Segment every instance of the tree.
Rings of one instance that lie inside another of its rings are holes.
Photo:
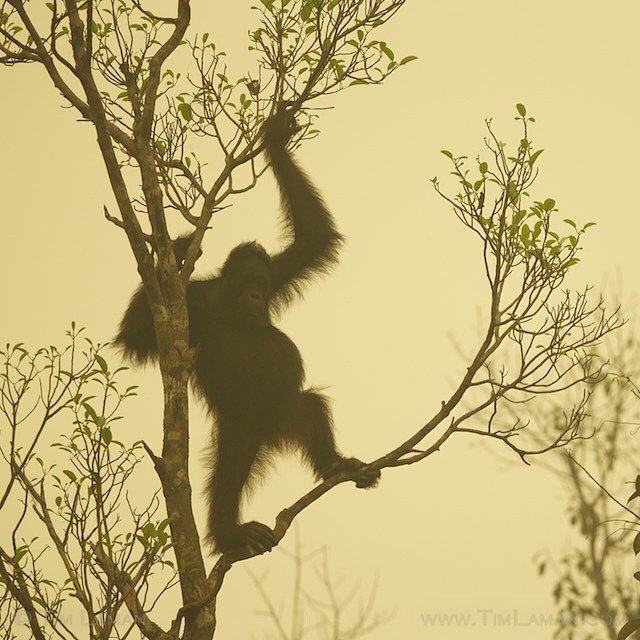
[[[67,621],[69,601],[78,601],[86,618],[90,637],[110,637],[118,632],[119,611],[127,599],[126,590],[139,587],[149,588],[150,577],[164,567],[163,581],[154,585],[159,591],[146,594],[135,606],[143,607],[148,597],[155,599],[175,583],[175,569],[166,557],[171,545],[167,531],[168,519],[157,517],[160,504],[157,488],[143,496],[138,505],[131,501],[128,491],[137,475],[143,444],[139,441],[126,445],[113,435],[124,402],[135,395],[135,387],[119,389],[120,368],[112,372],[101,354],[103,347],[81,337],[82,330],[71,327],[68,345],[61,349],[51,346],[30,353],[22,344],[8,345],[0,353],[0,414],[4,417],[0,450],[7,467],[0,503],[7,534],[0,547],[0,627],[7,638],[19,637],[19,628],[26,625],[34,639],[46,638],[53,632],[65,637],[75,637]],[[44,455],[43,435],[59,419],[71,416],[72,426],[51,446],[60,452],[61,460],[56,464],[51,453]],[[61,572],[44,573],[40,567],[45,558],[54,555]],[[34,518],[45,533],[44,540],[35,532]],[[94,558],[109,558],[109,563],[95,564]],[[143,625],[143,608],[136,611]]]
[[[297,533],[293,552],[285,551],[286,556],[293,566],[293,574],[288,615],[284,614],[265,586],[266,576],[257,576],[251,573],[251,578],[264,604],[264,610],[259,613],[270,620],[271,624],[280,640],[300,640],[307,637],[318,637],[330,640],[353,640],[364,637],[387,621],[392,617],[388,614],[375,612],[376,584],[372,586],[367,595],[360,602],[356,599],[361,595],[358,585],[344,587],[342,577],[334,577],[330,565],[327,550],[323,548],[307,553],[303,552]],[[305,569],[310,563],[320,557],[313,568],[317,584],[310,588]]]
[[[192,511],[188,468],[187,384],[194,358],[189,343],[185,290],[212,215],[230,198],[252,187],[265,169],[258,165],[260,124],[284,101],[302,125],[294,145],[315,134],[310,103],[350,85],[378,83],[413,57],[398,61],[386,42],[373,39],[373,31],[399,11],[405,0],[261,0],[260,27],[249,34],[258,62],[258,73],[230,81],[221,53],[206,33],[189,41],[198,77],[187,77],[165,66],[170,56],[182,46],[190,21],[189,0],[177,0],[176,16],[159,16],[135,0],[48,3],[49,14],[20,0],[5,0],[0,18],[0,48],[4,64],[40,63],[63,98],[94,126],[119,213],[105,212],[106,218],[126,233],[152,309],[164,390],[163,448],[160,456],[148,450],[161,482],[183,604],[169,630],[163,630],[147,615],[131,571],[107,544],[97,543],[92,555],[108,585],[114,585],[141,633],[150,638],[210,638],[214,632],[217,596],[234,558],[222,557],[207,576]],[[483,339],[456,389],[429,421],[398,446],[371,464],[371,470],[413,464],[430,456],[455,432],[499,438],[523,459],[562,446],[580,436],[584,403],[577,403],[560,430],[544,446],[533,449],[515,444],[515,437],[526,433],[526,425],[517,423],[497,428],[501,406],[588,382],[599,375],[603,366],[591,353],[591,346],[618,325],[615,314],[608,314],[601,302],[589,303],[588,291],[558,294],[569,269],[578,262],[579,241],[585,229],[570,221],[566,236],[556,230],[554,200],[528,201],[527,191],[537,176],[536,163],[541,151],[534,151],[528,136],[529,119],[523,106],[517,105],[525,135],[511,157],[489,127],[488,147],[492,163],[478,160],[478,177],[470,181],[465,157],[448,153],[461,192],[446,197],[462,223],[480,237],[491,306]],[[277,515],[275,534],[281,540],[295,516],[335,486],[353,478],[345,472],[326,481]],[[179,269],[170,246],[169,214],[190,225],[194,233],[184,262]],[[221,154],[221,170],[213,176],[191,149],[198,135],[215,139]],[[48,610],[28,588],[19,595],[33,609]],[[43,634],[36,617],[28,618],[35,636]],[[20,582],[20,571],[7,575],[12,587]],[[461,426],[473,418],[485,427]],[[515,357],[515,367],[510,370],[506,362]],[[96,413],[98,425],[106,417]]]
[[[539,573],[544,576],[550,568],[555,578],[553,594],[556,605],[558,626],[554,636],[560,640],[580,640],[597,637],[618,638],[618,630],[624,621],[638,617],[637,588],[629,578],[631,559],[628,549],[634,526],[624,508],[603,491],[602,486],[614,494],[623,494],[627,479],[634,470],[638,451],[635,440],[637,425],[637,410],[632,380],[637,377],[638,343],[628,329],[616,335],[617,340],[608,340],[602,349],[609,353],[611,362],[609,375],[595,387],[586,405],[586,427],[593,434],[593,438],[573,443],[570,452],[562,452],[546,461],[550,469],[559,476],[568,494],[567,511],[570,524],[580,536],[579,542],[558,559],[541,553],[538,562]],[[540,417],[540,422],[549,424],[554,430],[562,420],[562,406],[557,404]]]
[[[397,60],[385,42],[373,39],[372,32],[399,11],[405,0],[281,1],[263,0],[259,10],[261,26],[249,34],[258,62],[258,77],[229,80],[223,56],[205,32],[188,43],[199,77],[194,81],[166,67],[167,59],[182,46],[190,23],[190,0],[177,0],[175,17],[159,16],[137,2],[99,0],[79,3],[75,0],[47,3],[47,11],[18,0],[6,0],[0,7],[0,58],[4,64],[40,63],[63,98],[93,125],[120,216],[104,211],[108,220],[124,230],[133,251],[153,313],[165,397],[163,454],[152,456],[162,484],[184,603],[189,607],[176,618],[178,626],[185,617],[185,637],[210,638],[215,626],[215,596],[229,563],[224,563],[207,578],[192,510],[188,466],[188,408],[187,385],[194,355],[189,351],[186,287],[211,217],[231,197],[251,188],[264,170],[257,168],[260,128],[265,117],[284,101],[303,121],[296,143],[315,134],[307,104],[350,85],[377,83],[411,59]],[[181,269],[175,263],[166,217],[173,211],[193,228],[192,241]],[[209,176],[189,147],[202,135],[214,138],[223,158],[218,175]],[[154,635],[160,631],[139,616],[140,606],[135,597],[128,608],[143,633]],[[114,577],[117,565],[108,550],[96,549],[96,558],[107,575]],[[250,167],[244,184],[237,185],[239,168]]]
[[[0,544],[0,630],[5,638],[21,638],[20,629],[26,626],[35,638],[46,637],[49,630],[62,637],[74,637],[70,605],[79,602],[91,637],[126,637],[136,624],[122,612],[130,587],[138,594],[136,617],[145,619],[145,613],[176,585],[177,573],[169,555],[168,519],[163,517],[158,490],[131,492],[132,487],[145,485],[140,464],[144,446],[140,440],[127,445],[118,439],[124,402],[136,395],[136,386],[121,389],[120,377],[124,368],[111,371],[103,355],[104,345],[94,344],[73,324],[65,348],[47,347],[30,353],[21,343],[0,350],[0,415],[4,416],[0,452],[7,465],[6,483],[1,487],[0,506],[9,534]],[[388,618],[375,612],[375,584],[364,602],[357,602],[358,585],[343,592],[331,575],[326,548],[304,554],[297,534],[292,553],[283,550],[293,567],[290,621],[264,588],[265,577],[251,576],[265,605],[264,613],[283,637],[298,639],[320,633],[335,639],[364,637]],[[64,431],[50,446],[61,455],[44,455],[44,433],[56,427],[62,419]],[[320,555],[320,560],[314,568],[317,585],[304,578],[305,568]],[[110,572],[103,571],[103,564],[91,561],[95,558],[109,557]],[[48,533],[44,538],[32,533],[42,528]],[[48,573],[41,569],[46,559]]]

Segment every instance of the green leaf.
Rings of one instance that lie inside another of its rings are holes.
[[[529,166],[532,167],[535,162],[540,155],[543,151],[544,150],[540,149],[532,154],[531,155],[528,161]]]
[[[394,60],[395,56],[395,55],[391,49],[387,46],[385,42],[380,42],[380,50],[392,61]]]
[[[157,527],[158,531],[164,531],[165,529],[168,525],[170,521],[170,518],[166,518],[160,522]]]
[[[519,103],[515,105],[517,106],[516,107],[518,112],[522,117],[526,116],[526,109],[524,105]]]
[[[190,121],[192,118],[192,107],[188,104],[183,102],[178,105],[178,111],[185,121]]]
[[[640,497],[640,475],[637,475],[635,483],[635,490],[628,500],[627,503],[639,497]]]
[[[97,362],[101,369],[103,373],[107,373],[108,369],[107,363],[106,362],[103,357],[97,354],[95,356],[96,363]]]
[[[73,471],[69,470],[63,470],[63,472],[72,482],[76,482],[77,481],[77,477],[75,473]]]
[[[485,162],[481,162],[479,166],[479,169],[480,173],[484,175],[488,170],[488,164]]]
[[[542,231],[542,221],[539,221],[535,223],[533,235],[534,239],[537,239],[540,235]]]
[[[112,442],[113,438],[111,430],[107,427],[105,427],[101,429],[101,436],[103,441],[108,445]]]
[[[335,73],[338,80],[341,80],[344,76],[344,68],[340,60],[336,58],[330,60],[330,64]]]
[[[19,547],[15,554],[13,558],[13,563],[17,563],[25,556],[28,551],[28,546],[21,546],[23,547]]]
[[[401,66],[418,59],[418,57],[413,55],[412,55],[404,57],[400,62],[399,65]]]
[[[640,552],[640,532],[638,532],[634,538],[633,545],[633,550],[635,555],[638,555]]]
[[[440,152],[451,159],[453,159],[453,154],[449,151],[445,149],[444,149]]]
[[[554,208],[556,203],[555,200],[549,198],[544,201],[543,206],[545,210],[549,212],[550,211]]]
[[[520,210],[514,215],[513,219],[513,223],[517,225],[519,225],[522,220],[524,219],[527,214],[527,210]]]
[[[96,422],[98,418],[96,413],[92,406],[85,401],[86,402],[82,402],[82,405],[85,410],[86,414],[95,422]]]
[[[300,16],[303,22],[307,22],[310,18],[313,5],[313,0],[306,0],[306,1],[300,12]]]

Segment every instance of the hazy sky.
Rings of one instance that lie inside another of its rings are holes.
[[[383,33],[396,53],[420,57],[379,87],[355,87],[331,100],[320,121],[321,137],[305,145],[298,156],[323,193],[348,241],[339,267],[281,319],[280,326],[295,340],[304,356],[310,381],[326,386],[334,402],[338,439],[344,452],[369,460],[396,446],[432,416],[466,367],[462,353],[473,351],[489,295],[481,276],[480,248],[431,189],[428,178],[449,172],[441,148],[473,156],[481,150],[486,116],[504,139],[519,140],[514,105],[521,101],[537,119],[531,137],[544,151],[535,199],[554,198],[563,216],[598,223],[590,232],[571,284],[605,286],[620,274],[627,297],[637,291],[639,210],[632,192],[638,182],[640,91],[638,80],[640,5],[634,1],[410,1]],[[549,638],[549,628],[498,624],[487,609],[503,616],[517,609],[521,619],[553,613],[549,581],[539,579],[531,557],[542,548],[560,554],[570,543],[562,489],[542,467],[524,467],[501,450],[459,435],[423,464],[384,472],[379,489],[364,493],[344,485],[308,509],[297,523],[305,550],[327,545],[336,574],[366,586],[379,575],[378,608],[396,613],[394,619],[370,637],[460,639],[461,628],[424,626],[421,616],[432,613],[473,613],[473,639]],[[0,251],[2,258],[0,339],[38,345],[61,342],[72,319],[98,341],[110,339],[138,277],[124,234],[102,218],[103,203],[115,210],[91,127],[67,109],[37,67],[1,68],[0,176],[2,181]],[[255,190],[241,197],[216,221],[197,269],[214,269],[237,242],[255,237],[271,248],[277,247],[277,198],[272,178],[267,174]],[[261,606],[246,571],[249,566],[286,601],[287,564],[277,552],[233,568],[220,600],[220,637],[264,637],[265,620],[252,614]],[[256,23],[250,0],[194,8],[194,29],[209,32],[228,53],[230,66],[240,75],[248,61],[246,30]],[[272,524],[275,513],[311,487],[312,478],[289,458],[250,501],[246,514]],[[161,405],[159,375],[154,370],[129,375],[144,386],[139,398],[130,404],[122,437],[142,438],[159,447]],[[199,496],[203,469],[198,453],[211,426],[195,407],[193,426],[193,483]],[[282,544],[292,548],[292,534]]]

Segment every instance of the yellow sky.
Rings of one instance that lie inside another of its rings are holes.
[[[366,459],[381,455],[420,427],[447,396],[466,364],[458,352],[473,350],[488,297],[482,280],[479,247],[432,191],[428,179],[449,172],[440,148],[471,155],[481,151],[485,117],[491,117],[502,138],[517,139],[514,104],[521,101],[537,119],[531,137],[544,150],[535,199],[554,198],[563,217],[599,223],[589,234],[571,284],[603,286],[620,272],[627,297],[637,291],[639,212],[634,193],[638,180],[640,85],[638,81],[640,5],[634,0],[605,3],[590,0],[480,1],[411,0],[385,31],[385,38],[398,54],[420,57],[380,87],[355,87],[330,101],[334,108],[321,116],[322,136],[306,145],[298,156],[324,194],[348,240],[339,268],[312,289],[279,323],[303,352],[310,381],[327,386],[334,401],[338,438],[344,451]],[[569,544],[562,490],[543,469],[507,463],[506,452],[459,436],[421,465],[384,472],[380,488],[366,493],[342,486],[305,512],[298,522],[306,550],[327,544],[336,573],[366,584],[379,574],[379,608],[395,611],[395,618],[370,638],[459,638],[468,632],[454,627],[425,627],[422,614],[456,612],[474,614],[473,639],[550,638],[549,628],[500,624],[480,609],[505,614],[518,609],[521,618],[553,612],[549,582],[538,579],[532,557],[540,548],[559,553]],[[124,235],[102,218],[102,204],[113,204],[90,125],[78,122],[75,112],[59,108],[61,101],[37,68],[0,68],[0,175],[2,180],[0,251],[2,258],[0,339],[37,345],[60,342],[71,319],[84,326],[96,340],[109,340],[138,277]],[[235,243],[253,236],[274,248],[278,200],[269,174],[254,191],[242,197],[216,221],[198,268],[203,272],[216,267]],[[195,7],[193,27],[210,33],[229,54],[229,62],[239,74],[248,60],[245,35],[254,18],[250,2],[216,3],[210,8]],[[242,565],[233,569],[220,601],[220,638],[264,637],[265,621],[252,615],[261,605]],[[270,524],[276,512],[311,487],[311,478],[294,460],[279,462],[277,475],[255,493],[247,513]],[[142,394],[129,408],[126,432],[159,445],[161,397],[157,372],[130,375],[143,384]],[[286,600],[286,565],[276,552],[250,563],[255,573],[268,572],[268,583]],[[198,493],[203,474],[198,452],[205,441],[209,423],[195,409],[193,479]]]

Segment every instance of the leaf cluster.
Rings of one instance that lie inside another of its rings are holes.
[[[7,345],[0,352],[0,413],[3,419],[0,448],[8,481],[2,489],[0,509],[5,527],[0,543],[0,628],[8,633],[20,607],[32,610],[31,630],[40,628],[41,620],[65,637],[65,622],[71,604],[79,601],[91,625],[105,636],[123,634],[133,626],[128,615],[118,616],[124,599],[112,577],[122,571],[134,577],[136,588],[143,590],[144,598],[152,597],[149,583],[151,576],[167,568],[160,594],[175,581],[173,563],[165,557],[172,546],[167,529],[170,520],[156,517],[160,506],[157,493],[142,498],[131,495],[143,447],[141,440],[126,445],[119,437],[122,403],[136,395],[136,386],[121,387],[122,367],[111,370],[102,352],[103,346],[81,338],[82,331],[73,325],[68,334],[70,343],[62,349],[52,346],[31,352],[22,344]],[[45,457],[41,440],[51,430],[54,419],[69,426],[50,446],[50,452]],[[48,576],[41,570],[46,557]],[[42,532],[38,536],[28,535],[35,530]]]

